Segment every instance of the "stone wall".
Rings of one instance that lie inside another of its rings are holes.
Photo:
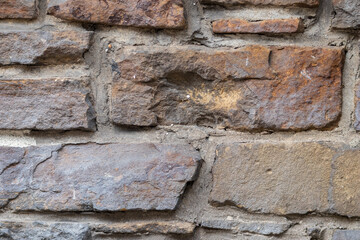
[[[354,0],[101,0],[0,0],[0,240],[108,240],[113,239],[182,240],[360,240],[360,132],[360,102],[359,65],[360,1]]]

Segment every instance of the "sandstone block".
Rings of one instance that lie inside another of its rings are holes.
[[[278,19],[264,20],[252,22],[242,19],[228,19],[230,20],[220,19],[222,20],[217,20],[212,23],[213,31],[215,33],[233,33],[256,34],[282,34],[303,32],[304,29],[303,24],[301,19]]]
[[[95,130],[95,113],[90,98],[90,90],[89,83],[86,79],[51,78],[49,79],[32,79],[10,80],[0,80],[0,100],[2,104],[0,111],[0,129],[7,129],[18,130],[22,129],[45,130],[72,130],[76,129],[91,130]]]
[[[45,211],[115,211],[138,210],[175,210],[181,196],[185,189],[187,182],[195,180],[201,159],[197,151],[186,145],[146,144],[86,144],[45,147],[33,147],[24,149],[25,153],[19,164],[8,164],[5,171],[0,175],[0,181],[5,183],[0,186],[0,197],[3,201],[3,205],[10,209],[20,211],[24,210]],[[21,149],[5,148],[3,149],[11,155],[4,154],[3,158],[17,158]]]
[[[0,0],[0,19],[6,18],[13,19],[32,19],[36,17],[37,15],[37,11],[36,0]]]
[[[131,1],[125,0],[113,1],[115,0],[108,1],[88,0],[86,1],[78,0],[56,1],[50,1],[51,8],[50,6],[48,10],[48,14],[66,20],[113,25],[139,27],[162,28],[184,28],[186,24],[183,4],[181,0],[161,0],[155,1],[151,0]]]
[[[218,147],[216,160],[213,170],[213,187],[211,195],[211,202],[216,205],[230,204],[247,210],[252,212],[267,213],[274,213],[279,215],[290,214],[305,214],[309,212],[325,212],[329,209],[328,202],[328,193],[330,186],[331,164],[336,151],[328,147],[318,143],[312,143],[272,144],[242,144],[222,145]]]
[[[343,61],[343,51],[339,48],[283,47],[248,46],[240,49],[211,49],[199,47],[127,47],[114,54],[117,64],[113,65],[113,77],[111,97],[111,119],[115,124],[133,126],[148,126],[177,124],[184,125],[201,125],[215,127],[222,127],[248,131],[271,130],[289,130],[296,131],[312,129],[326,129],[336,126],[341,112],[341,73]]]
[[[91,35],[91,32],[69,31],[50,32],[48,31],[12,31],[8,32],[0,32],[0,65],[23,64],[29,65],[36,64],[48,64],[71,63],[76,63],[82,61],[82,55],[89,47],[89,43]]]

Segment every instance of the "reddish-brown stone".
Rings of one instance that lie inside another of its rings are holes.
[[[248,46],[244,48],[234,49],[211,49],[199,47],[130,47],[124,48],[115,54],[117,64],[111,66],[114,72],[111,99],[111,119],[116,124],[122,125],[145,126],[180,124],[194,124],[210,126],[219,126],[242,130],[292,130],[323,129],[334,126],[338,121],[341,110],[341,74],[343,58],[343,51],[339,48],[283,47]]]
[[[236,5],[246,5],[244,4],[253,5],[264,5],[285,6],[290,6],[311,7],[317,7],[319,4],[319,0],[201,0],[202,3],[206,4],[210,4],[229,5],[227,6]]]
[[[23,64],[47,64],[72,63],[76,63],[83,60],[83,54],[89,47],[91,32],[77,31],[11,31],[7,32],[0,32],[0,65]]]
[[[0,0],[0,19],[6,18],[13,19],[32,19],[36,17],[37,13],[36,0]]]
[[[260,21],[252,22],[242,19],[231,19],[229,20],[220,20],[214,21],[212,25],[214,33],[238,33],[261,34],[275,34],[292,33],[296,33],[304,31],[302,20],[300,19],[282,19],[264,20]]]
[[[69,130],[76,129],[95,130],[95,115],[91,101],[89,82],[87,80],[73,79],[63,79],[51,78],[48,79],[0,80],[0,100],[1,104],[0,113],[0,129],[12,129],[57,130]]]
[[[196,179],[201,160],[199,153],[188,145],[148,144],[98,144],[92,143],[74,145],[19,148],[1,147],[0,163],[5,159],[14,159],[14,161],[8,161],[0,174],[0,207],[6,207],[13,210],[58,211],[115,211],[138,210],[175,210],[188,182]]]
[[[73,0],[61,1],[58,5],[56,0],[51,2],[51,6],[48,10],[48,14],[54,15],[56,17],[66,20],[104,24],[126,26],[142,27],[161,28],[184,28],[186,24],[182,0],[156,0],[158,1],[148,0],[133,1],[123,0],[111,0],[107,1],[89,0],[85,1],[81,0]]]

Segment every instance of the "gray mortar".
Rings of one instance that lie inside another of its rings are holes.
[[[331,239],[332,229],[353,229],[360,228],[360,221],[339,216],[299,215],[282,217],[269,214],[253,214],[231,207],[212,207],[207,203],[212,186],[211,170],[214,161],[216,145],[221,143],[240,142],[304,142],[315,141],[342,142],[355,146],[360,145],[360,135],[356,133],[353,127],[354,87],[360,73],[358,68],[359,58],[359,37],[355,34],[330,30],[331,14],[331,0],[323,0],[317,11],[304,9],[261,8],[255,7],[227,9],[219,7],[207,7],[203,9],[197,0],[186,0],[188,27],[182,31],[162,30],[158,31],[104,26],[100,25],[94,26],[94,35],[91,48],[85,55],[86,65],[73,65],[38,67],[18,66],[0,67],[0,78],[17,77],[26,77],[33,78],[48,76],[91,76],[91,81],[97,114],[98,131],[94,133],[84,132],[58,132],[48,133],[25,131],[0,131],[0,146],[52,145],[62,143],[106,142],[131,143],[144,142],[189,143],[199,150],[204,160],[198,179],[188,187],[176,212],[141,212],[107,213],[15,213],[8,211],[0,213],[0,220],[15,221],[45,221],[50,222],[65,221],[91,223],[103,222],[108,223],[136,220],[180,220],[194,222],[199,226],[202,220],[210,218],[229,218],[257,221],[291,221],[293,226],[279,238],[245,234],[236,234],[226,231],[197,228],[194,237],[179,237],[158,235],[124,236],[104,237],[99,239],[203,239],[240,239],[244,240],[283,239],[310,239],[306,231],[313,228],[326,229],[323,240]],[[111,65],[106,56],[114,49],[127,45],[159,45],[168,46],[185,44],[203,45],[214,48],[221,46],[236,47],[252,44],[319,46],[346,46],[347,52],[343,78],[343,102],[342,117],[339,123],[339,127],[327,132],[317,131],[310,131],[295,133],[288,132],[268,133],[248,133],[193,126],[161,126],[156,128],[141,130],[134,130],[113,126],[109,121],[108,97],[111,80]],[[219,18],[244,17],[250,20],[257,20],[265,18],[279,18],[300,17],[304,18],[307,27],[305,33],[288,36],[271,37],[262,35],[213,35],[210,27],[211,21]],[[33,30],[37,29],[56,30],[83,30],[80,24],[66,22],[46,15],[46,0],[39,0],[40,18],[30,22],[18,20],[0,21],[0,30]],[[107,48],[110,43],[113,49]]]

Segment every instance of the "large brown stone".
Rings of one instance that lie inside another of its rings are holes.
[[[141,27],[164,28],[184,28],[186,24],[182,0],[156,0],[158,1],[148,0],[133,1],[123,0],[111,0],[107,1],[89,0],[85,1],[79,0],[74,0],[60,1],[56,0],[50,2],[51,7],[48,9],[48,13],[62,19],[67,20],[114,25]]]
[[[3,240],[68,240],[91,240],[91,232],[89,226],[85,224],[75,223],[56,223],[34,222],[0,222],[0,239]]]
[[[181,196],[185,189],[187,182],[195,180],[196,174],[200,164],[199,153],[187,145],[143,144],[90,144],[71,145],[47,147],[27,148],[20,164],[10,164],[0,176],[1,183],[0,190],[4,205],[13,210],[58,211],[115,211],[138,210],[175,210]],[[9,155],[4,154],[3,158],[18,158],[20,149],[4,148]]]
[[[251,22],[244,19],[232,19],[224,20],[226,19],[217,20],[212,23],[214,33],[233,33],[256,34],[283,34],[303,32],[304,28],[303,25],[302,20],[298,18],[297,19],[273,19],[257,21]]]
[[[319,0],[201,0],[202,3],[206,4],[210,4],[229,5],[227,6],[236,5],[242,5],[246,4],[253,5],[264,5],[285,6],[290,6],[311,7],[317,7],[319,4]]]
[[[0,0],[0,19],[6,18],[23,19],[32,19],[36,17],[37,13],[36,0]]]
[[[90,98],[90,89],[88,80],[74,79],[69,79],[51,78],[49,79],[33,79],[11,80],[0,80],[0,100],[1,104],[0,113],[0,129],[13,129],[18,130],[23,129],[46,130],[71,130],[75,129],[96,130],[95,121],[95,113]]]
[[[116,63],[112,65],[113,72],[113,79],[111,97],[111,119],[116,125],[145,126],[180,124],[192,124],[228,127],[240,130],[292,130],[297,131],[311,129],[324,129],[335,126],[339,119],[341,111],[341,73],[343,61],[343,51],[339,48],[283,47],[248,46],[240,49],[212,49],[200,47],[127,47],[115,53]]]
[[[328,195],[330,186],[331,168],[332,158],[337,152],[329,147],[316,143],[289,143],[269,144],[271,143],[255,144],[238,144],[222,145],[217,148],[216,162],[213,168],[213,188],[211,194],[211,202],[216,205],[222,205],[227,204],[234,205],[252,212],[267,213],[272,213],[281,215],[288,214],[304,214],[310,212],[324,212],[328,211]]]
[[[83,60],[82,54],[89,48],[89,43],[92,32],[68,31],[51,32],[47,31],[12,31],[10,32],[0,32],[0,65],[21,64],[47,64],[72,63],[76,63]]]
[[[342,29],[360,29],[360,1],[358,0],[333,0],[333,3],[335,12],[335,16],[332,21],[332,27]]]

